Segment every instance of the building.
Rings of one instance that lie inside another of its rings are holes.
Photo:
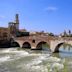
[[[8,27],[7,28],[3,27],[0,27],[0,47],[9,47],[10,45],[10,41],[13,36],[15,37],[19,30],[19,21],[18,14],[16,14],[15,18],[15,22],[9,22]]]
[[[7,28],[3,27],[0,27],[0,40],[10,39],[11,36],[16,36],[16,34],[19,30],[19,21],[18,14],[16,14],[15,18],[15,22],[9,22],[9,24]]]
[[[9,23],[8,27],[11,35],[15,36],[19,30],[19,18],[17,13],[15,17],[15,22],[9,22]]]
[[[15,16],[15,21],[14,22],[10,22],[8,23],[8,27],[6,28],[4,27],[0,27],[0,40],[11,39],[9,38],[15,37],[28,36],[29,36],[29,31],[28,33],[26,29],[19,29],[19,15],[17,13]]]
[[[8,28],[0,27],[0,40],[4,40],[7,39],[7,41],[10,37],[10,33]]]
[[[9,29],[8,28],[0,27],[0,45],[1,49],[3,47],[10,47],[10,38],[11,38]]]

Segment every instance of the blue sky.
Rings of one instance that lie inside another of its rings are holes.
[[[56,34],[58,34],[62,32],[66,29],[69,30],[69,29],[72,30],[72,0],[1,0],[0,3],[0,26],[5,27],[9,26],[8,25],[9,20],[10,21],[14,21],[14,17],[16,13],[18,13],[20,18],[19,17],[20,21],[20,28],[24,28],[28,30],[29,31],[40,31],[44,30],[46,32],[52,32]]]

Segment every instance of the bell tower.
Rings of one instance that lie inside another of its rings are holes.
[[[19,30],[19,16],[20,15],[16,14],[15,19],[15,25],[17,30]]]
[[[13,34],[11,35],[16,36],[17,32],[18,34],[19,28],[19,18],[17,13],[15,16],[15,21],[13,22],[9,22],[9,27],[8,27],[10,31],[10,34]]]

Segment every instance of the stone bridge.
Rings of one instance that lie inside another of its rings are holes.
[[[68,44],[72,45],[72,38],[68,37],[64,38],[66,37],[59,38],[61,37],[57,37],[43,36],[25,36],[23,37],[18,37],[14,39],[14,43],[15,41],[22,49],[22,47],[26,48],[30,48],[34,50],[39,49],[41,49],[43,44],[47,44],[52,52],[58,52],[59,51],[59,47],[63,44],[66,43],[64,44]]]
[[[67,40],[69,39],[66,40],[62,39],[60,40],[61,39],[58,40],[50,41],[50,48],[52,52],[59,52],[59,49],[61,45],[66,44],[71,45],[72,47],[72,39],[70,40],[71,39]]]

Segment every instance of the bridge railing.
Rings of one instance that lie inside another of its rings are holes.
[[[54,39],[55,40],[59,40],[62,41],[60,40],[68,41],[72,41],[72,37],[60,37],[62,38],[59,37]]]
[[[18,37],[17,37],[13,39],[22,40],[27,40],[25,39],[30,40],[34,39],[37,40],[55,40],[53,41],[57,40],[60,41],[58,40],[63,41],[61,40],[66,41],[64,40],[68,41],[72,41],[72,37],[53,37],[47,36],[43,36],[37,35],[39,36],[30,36]]]

